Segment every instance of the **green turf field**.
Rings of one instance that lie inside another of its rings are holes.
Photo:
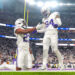
[[[0,75],[75,75],[75,72],[0,72]]]

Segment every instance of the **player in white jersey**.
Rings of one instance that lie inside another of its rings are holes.
[[[17,19],[15,23],[15,25],[16,25],[14,30],[17,40],[17,62],[16,67],[17,65],[16,70],[26,69],[27,67],[28,69],[32,68],[32,60],[29,50],[30,46],[29,48],[29,38],[30,34],[28,34],[36,30],[37,29],[39,29],[39,26],[32,28],[28,29],[27,26],[26,21],[25,23],[24,19],[20,19],[22,18],[18,19]]]
[[[42,69],[46,69],[47,60],[48,58],[48,53],[49,47],[51,44],[51,48],[52,50],[56,55],[58,59],[59,63],[61,69],[63,69],[63,59],[61,54],[59,50],[58,49],[58,33],[57,28],[59,25],[60,27],[62,23],[61,22],[60,16],[58,12],[50,13],[50,10],[46,8],[42,8],[42,11],[41,11],[44,16],[43,20],[41,21],[43,22],[41,26],[40,24],[41,28],[40,26],[41,29],[40,30],[36,30],[40,33],[44,32],[43,45],[43,64],[41,68]]]

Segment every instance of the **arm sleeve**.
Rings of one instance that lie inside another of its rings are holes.
[[[14,32],[17,30],[15,29],[22,28],[21,26],[17,25],[15,25]]]
[[[38,33],[44,33],[45,31],[45,29],[40,29],[42,30],[37,30]]]
[[[45,24],[43,22],[41,25],[41,29],[36,31],[39,33],[44,33],[45,31]]]
[[[56,20],[59,27],[60,25],[61,27],[62,23],[60,18],[56,18]]]
[[[58,25],[59,26],[63,25],[62,24],[60,17],[60,15],[57,11],[56,14],[55,12],[56,16],[58,16],[56,19],[56,21]]]

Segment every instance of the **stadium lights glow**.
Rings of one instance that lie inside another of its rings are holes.
[[[37,3],[33,1],[32,0],[29,4],[31,5],[35,5]]]
[[[50,5],[52,7],[57,7],[58,5],[58,3],[56,2],[51,2]]]
[[[55,1],[47,1],[45,2],[41,1],[35,2],[35,0],[26,0],[27,3],[31,5],[35,5],[39,7],[44,7],[42,6],[47,7],[54,7],[52,8],[59,6],[70,6],[73,5],[71,6],[75,5],[75,4],[67,3],[59,3]]]
[[[34,0],[24,0],[28,3],[35,2]]]
[[[58,5],[59,4],[55,1],[51,2],[47,2],[45,3],[45,7],[57,7]]]
[[[63,6],[65,4],[63,3],[59,3],[60,6]]]
[[[71,3],[67,3],[68,6],[73,5]]]
[[[26,0],[26,4],[27,3],[31,5],[35,5],[37,3],[33,0]]]
[[[46,7],[50,7],[50,2],[46,2],[44,6]]]
[[[36,5],[39,7],[41,7],[45,4],[41,1],[40,1],[36,3],[38,4]]]
[[[64,6],[65,5],[66,6],[70,6],[74,4],[68,3],[59,3],[60,6]]]

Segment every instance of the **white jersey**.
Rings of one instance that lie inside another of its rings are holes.
[[[29,38],[30,34],[29,33],[25,34],[17,34],[15,33],[17,39],[17,45],[19,45],[23,46],[24,45],[25,47],[28,42],[29,44]],[[27,29],[27,27],[23,26],[16,25],[14,31],[15,32],[15,30],[19,28],[23,29]]]
[[[60,14],[57,12],[55,12],[51,14],[50,15],[48,18],[43,18],[42,21],[45,25],[45,34],[49,35],[50,34],[57,33],[57,28],[54,28],[53,25],[58,23],[56,21],[56,16]]]

